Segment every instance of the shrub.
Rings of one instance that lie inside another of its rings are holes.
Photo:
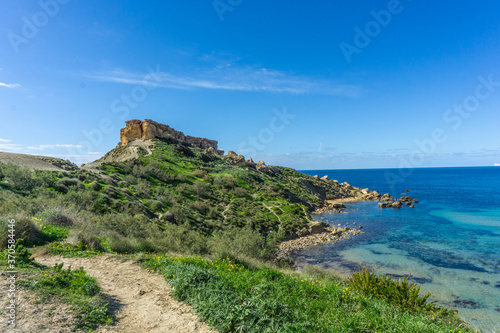
[[[196,170],[191,173],[193,177],[202,178],[203,178],[207,176],[207,171],[199,169]]]
[[[96,181],[93,181],[90,185],[93,190],[98,191],[103,187]]]
[[[10,163],[2,165],[2,172],[6,178],[7,178],[14,188],[21,190],[25,190],[29,191],[33,189],[37,185],[36,181],[32,177],[32,172],[29,170]]]
[[[148,182],[146,181],[141,181],[136,185],[134,187],[135,191],[141,196],[145,198],[149,198],[151,195],[151,188]]]
[[[35,178],[39,185],[40,186],[47,188],[54,187],[56,182],[56,178],[53,172],[49,171],[45,171],[37,170],[35,172]]]
[[[87,231],[83,230],[79,230],[73,229],[69,234],[67,242],[76,245],[80,245],[83,249],[83,247],[87,250],[93,250],[102,252],[104,249],[101,244],[101,241],[93,234]]]
[[[133,167],[132,171],[132,175],[136,178],[147,178],[147,176],[145,168],[142,166],[137,165]]]
[[[160,231],[158,227],[143,215],[139,215],[131,216],[127,214],[115,214],[111,213],[99,216],[95,219],[95,226],[104,231],[113,231],[125,237],[139,237],[145,238]]]
[[[183,174],[178,174],[176,177],[176,179],[180,182],[187,182],[187,177]]]
[[[108,232],[107,235],[108,244],[111,250],[118,253],[132,253],[137,251],[141,248],[140,244],[136,238],[132,237],[127,237],[123,236],[116,232]]]
[[[219,256],[224,257],[243,258],[247,257],[259,259],[269,260],[274,258],[276,252],[277,240],[272,237],[267,237],[248,227],[242,228],[233,228],[226,230],[213,233],[215,234],[209,240],[209,247],[211,252]]]
[[[412,312],[420,311],[429,312],[442,310],[433,303],[435,302],[427,303],[427,299],[432,294],[428,293],[421,297],[419,296],[420,288],[416,283],[408,281],[409,277],[403,279],[393,280],[391,277],[384,275],[379,276],[365,267],[357,271],[349,278],[348,282],[349,286],[363,293],[377,297],[382,299],[401,308],[402,310]]]
[[[191,205],[193,208],[203,214],[205,214],[208,210],[209,208],[205,202],[199,200],[194,202]]]
[[[13,217],[15,221],[14,231],[15,239],[19,240],[22,239],[22,244],[28,245],[37,244],[42,241],[42,235],[41,231],[37,228],[34,222],[25,215],[21,213]],[[3,248],[7,247],[9,238],[8,218],[1,218],[0,241],[0,246]]]
[[[163,206],[161,202],[157,200],[148,200],[148,204],[150,208],[154,211],[157,211],[162,210]]]
[[[53,207],[55,208],[50,208],[43,211],[40,215],[41,219],[47,223],[55,225],[64,226],[69,226],[73,225],[73,221],[72,214],[68,212],[68,210],[63,209],[59,207]]]
[[[199,196],[207,196],[209,189],[209,185],[202,181],[198,180],[196,181],[195,181],[191,187],[192,191]]]

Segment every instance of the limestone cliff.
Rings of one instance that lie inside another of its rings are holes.
[[[155,138],[174,139],[178,141],[187,143],[195,147],[212,150],[221,156],[224,152],[218,149],[218,141],[203,138],[188,136],[181,132],[175,130],[167,125],[158,123],[149,119],[145,119],[144,121],[138,120],[134,120],[126,121],[126,127],[120,130],[120,141],[119,145],[127,145],[129,142],[137,140],[146,140]]]

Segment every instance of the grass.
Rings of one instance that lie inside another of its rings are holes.
[[[352,290],[347,283],[324,277],[321,279],[303,276],[291,276],[272,268],[261,266],[256,268],[229,258],[209,260],[198,257],[171,257],[159,255],[148,255],[143,262],[143,267],[162,274],[173,287],[173,293],[176,298],[192,305],[199,317],[220,332],[390,332],[413,332],[418,333],[429,332],[471,332],[467,325],[459,320],[451,322],[448,317],[441,317],[420,311],[408,312],[375,297]]]
[[[49,267],[38,264],[29,259],[31,254],[22,244],[16,244],[16,269],[22,277],[18,278],[17,283],[18,287],[35,291],[41,303],[54,298],[60,301],[69,304],[76,319],[76,321],[74,329],[78,329],[91,332],[100,325],[111,324],[113,319],[108,310],[108,303],[101,292],[96,280],[86,274],[82,268],[73,270],[70,268],[64,269],[62,264],[57,264],[53,267]],[[7,264],[7,250],[3,250],[0,254],[0,270],[9,270]]]

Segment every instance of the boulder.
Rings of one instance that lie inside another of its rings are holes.
[[[397,201],[392,204],[392,208],[396,208],[397,209],[402,207],[402,203],[401,201]]]
[[[319,176],[318,175],[314,175],[313,178],[319,180]]]
[[[384,203],[380,202],[379,204],[378,202],[378,207],[381,208],[387,208],[388,204],[386,203]]]
[[[326,175],[320,178],[320,179],[324,181],[328,181],[329,180],[328,175]]]
[[[309,226],[309,230],[311,234],[317,234],[323,232],[325,229],[325,225],[323,222],[317,221],[315,222],[311,222]]]
[[[333,205],[332,203],[332,208],[335,209],[337,209],[342,210],[346,208],[346,206],[342,203],[334,203]]]

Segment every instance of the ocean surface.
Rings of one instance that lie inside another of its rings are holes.
[[[379,209],[376,202],[346,203],[345,213],[329,213],[313,216],[317,219],[337,225],[356,227],[361,225],[366,233],[335,244],[325,244],[302,251],[296,255],[296,263],[300,267],[306,263],[313,264],[332,269],[345,276],[349,275],[362,264],[379,273],[393,274],[397,276],[411,274],[413,280],[422,286],[421,292],[432,292],[431,300],[436,300],[439,304],[457,309],[460,316],[484,332],[500,332],[500,167],[463,167],[457,168],[422,168],[410,170],[386,169],[352,170],[312,170],[300,172],[310,175],[328,176],[341,182],[347,181],[351,185],[390,194],[398,197],[405,193],[420,201],[413,209],[408,207]]]

